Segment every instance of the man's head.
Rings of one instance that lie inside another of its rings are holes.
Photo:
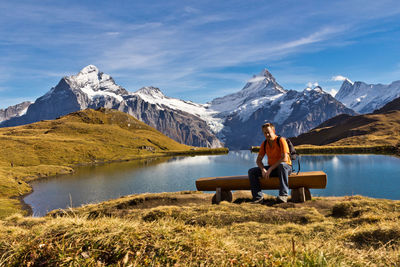
[[[266,123],[262,125],[262,131],[264,135],[267,140],[274,140],[276,136],[275,132],[275,128],[273,124],[271,123]]]

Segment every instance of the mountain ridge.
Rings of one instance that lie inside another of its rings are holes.
[[[380,109],[368,114],[363,114],[354,116],[343,114],[332,118],[324,122],[308,132],[291,139],[294,145],[316,145],[320,146],[327,145],[339,146],[356,145],[360,146],[373,145],[381,145],[400,146],[400,97],[390,102]]]
[[[388,85],[380,84],[369,84],[359,81],[353,83],[346,79],[342,84],[341,88],[335,96],[336,99],[340,101],[348,107],[354,110],[359,113],[364,114],[370,113],[377,109],[382,107],[389,102],[396,98],[400,97],[400,81],[394,81]]]
[[[188,145],[212,147],[220,147],[225,145],[231,149],[246,149],[253,145],[257,145],[263,137],[258,127],[267,121],[275,124],[279,133],[288,137],[299,135],[314,128],[326,120],[343,113],[355,115],[355,111],[349,108],[318,86],[311,88],[306,88],[302,91],[286,90],[280,85],[269,71],[265,69],[248,80],[243,88],[237,92],[216,98],[205,104],[200,104],[166,96],[160,89],[152,86],[145,86],[134,92],[130,92],[124,88],[116,84],[111,76],[102,72],[95,65],[87,65],[78,74],[64,77],[56,86],[29,106],[26,114],[0,123],[2,127],[24,124],[45,119],[52,119],[79,110],[90,108],[96,109],[102,107],[119,110],[127,113],[155,128],[177,141]],[[360,82],[353,83],[349,80],[345,80],[341,88],[348,87],[351,91],[353,85]],[[344,89],[339,92],[339,97],[344,94]]]

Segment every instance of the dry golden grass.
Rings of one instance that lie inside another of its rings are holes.
[[[196,148],[180,144],[147,125],[127,114],[114,110],[101,109],[96,111],[90,109],[73,113],[55,120],[43,121],[28,125],[0,129],[0,200],[11,205],[0,205],[0,219],[12,213],[17,211],[22,207],[7,199],[29,193],[31,189],[27,182],[38,178],[73,172],[73,167],[80,164],[93,164],[105,162],[120,161],[177,154],[226,153],[227,149],[218,149]]]
[[[400,147],[400,110],[379,114],[370,114],[355,116],[343,119],[343,121],[338,121],[328,126],[314,129],[307,133],[301,135],[295,138],[291,138],[292,142],[305,145],[308,144],[312,145],[347,146],[368,147],[383,146]]]
[[[15,215],[0,222],[0,265],[9,266],[37,266],[41,265],[64,266],[164,266],[168,265],[185,266],[256,266],[395,266],[400,264],[400,201],[372,199],[358,196],[351,197],[317,198],[305,203],[291,203],[270,205],[253,205],[245,202],[251,198],[249,192],[234,192],[235,203],[223,202],[219,205],[211,205],[211,194],[182,192],[178,193],[148,194],[131,196],[67,211],[57,211],[43,218],[34,218]]]

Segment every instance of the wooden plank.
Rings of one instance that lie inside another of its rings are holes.
[[[207,177],[196,179],[196,186],[197,190],[202,191],[215,191],[217,187],[222,189],[220,190],[250,190],[250,185],[249,180],[247,175],[242,175],[238,176],[209,177]],[[289,187],[290,189],[303,187],[317,189],[321,189],[326,187],[327,181],[327,175],[322,171],[315,171],[311,172],[301,172],[297,175],[293,174],[289,176]],[[270,190],[279,189],[279,177],[271,177],[268,179],[260,179],[262,189]]]

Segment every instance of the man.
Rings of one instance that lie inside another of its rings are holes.
[[[262,127],[262,131],[266,139],[260,146],[259,154],[256,161],[257,167],[249,169],[248,174],[250,182],[253,199],[253,203],[263,203],[263,194],[261,190],[260,179],[269,179],[269,177],[279,177],[280,184],[279,195],[276,202],[283,203],[287,202],[289,189],[288,184],[288,177],[292,170],[289,148],[285,139],[281,137],[278,145],[278,137],[275,132],[275,128],[273,124],[269,123],[265,123]],[[266,154],[268,158],[268,166],[264,166],[262,161]]]

